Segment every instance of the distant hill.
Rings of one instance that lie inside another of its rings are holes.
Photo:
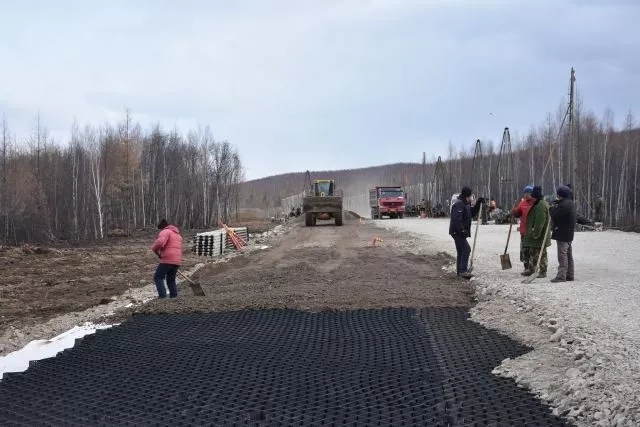
[[[410,185],[420,181],[422,167],[421,163],[397,163],[393,164],[346,170],[310,171],[311,179],[334,179],[338,188],[342,189],[345,195],[365,192],[371,187],[377,185]],[[240,206],[246,208],[272,209],[280,204],[281,198],[302,192],[306,171],[271,176],[242,183],[240,191],[241,195]],[[427,172],[433,174],[433,165],[427,166]]]
[[[624,130],[616,131],[605,122],[601,123],[592,114],[587,114],[574,126],[577,141],[575,182],[571,183],[571,149],[568,139],[568,132],[563,132],[556,144],[557,126],[549,125],[534,129],[518,142],[512,141],[511,156],[500,154],[500,144],[488,143],[482,147],[483,156],[474,160],[474,146],[457,151],[452,145],[448,147],[437,190],[427,190],[427,197],[433,197],[442,203],[447,203],[453,193],[459,191],[462,186],[470,186],[479,196],[495,198],[499,207],[509,209],[521,196],[521,189],[528,184],[541,185],[545,195],[554,197],[556,186],[570,183],[576,192],[580,211],[587,216],[596,215],[594,206],[597,200],[604,201],[604,210],[601,215],[608,226],[640,225],[639,207],[640,203],[640,129],[629,126]],[[346,195],[366,198],[367,190],[375,185],[394,185],[411,186],[422,182],[431,183],[435,181],[435,161],[426,164],[423,178],[422,164],[417,162],[400,163],[345,170],[311,171],[311,179],[333,178]],[[243,208],[255,208],[271,212],[280,205],[282,198],[302,193],[305,171],[250,180],[241,184],[239,206]],[[407,189],[414,199],[417,192],[415,187]],[[368,200],[364,200],[361,210],[366,213]]]

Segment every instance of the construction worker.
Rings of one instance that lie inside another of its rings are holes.
[[[560,186],[557,190],[557,199],[550,208],[550,215],[553,222],[552,234],[551,238],[557,242],[558,270],[556,277],[551,280],[551,282],[562,282],[574,280],[574,265],[572,253],[572,242],[574,238],[574,233],[577,220],[576,209],[575,205],[570,198],[571,190],[566,186]]]
[[[177,227],[168,223],[167,219],[162,219],[158,225],[158,229],[161,230],[151,249],[160,259],[160,263],[158,265],[153,278],[156,285],[159,298],[166,298],[165,278],[169,293],[169,297],[174,298],[178,296],[176,277],[179,268],[182,263],[182,244],[183,240]]]
[[[484,199],[480,197],[472,208],[470,205],[472,197],[472,190],[468,187],[463,187],[461,191],[455,200],[451,209],[451,213],[449,233],[454,240],[457,254],[456,272],[458,277],[470,279],[473,275],[468,272],[468,265],[471,249],[467,239],[471,234],[471,228],[472,218],[477,215],[481,204],[484,204]]]
[[[529,269],[521,273],[524,276],[528,276],[534,273],[537,267],[538,259],[540,259],[539,271],[538,277],[542,278],[546,277],[548,264],[547,247],[551,245],[551,240],[548,231],[548,225],[550,221],[549,206],[545,200],[540,186],[534,186],[531,193],[531,197],[533,204],[527,215],[526,226],[526,232],[523,245],[529,249]]]
[[[527,227],[526,223],[528,214],[533,204],[531,197],[531,193],[533,190],[533,185],[526,185],[523,190],[523,196],[521,199],[512,210],[512,215],[516,218],[520,218],[519,232],[521,237],[520,248],[520,260],[524,266],[524,272],[529,272],[532,270],[529,262],[529,249],[523,245]]]

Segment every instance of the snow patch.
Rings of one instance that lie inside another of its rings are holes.
[[[28,369],[30,361],[42,360],[48,358],[55,357],[58,353],[75,345],[75,340],[96,332],[96,330],[109,328],[114,325],[100,324],[95,324],[87,322],[82,325],[76,326],[61,334],[50,339],[43,339],[31,341],[21,349],[10,353],[0,358],[0,379],[5,373],[18,372],[22,372]]]

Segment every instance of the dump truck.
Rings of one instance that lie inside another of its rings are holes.
[[[328,179],[318,179],[313,182],[312,186],[313,188],[306,193],[303,198],[303,210],[305,217],[305,226],[315,226],[317,220],[329,220],[334,219],[336,226],[343,226],[343,196],[340,190],[336,190],[334,180]]]
[[[388,216],[391,218],[403,218],[405,213],[406,203],[406,195],[401,187],[395,186],[378,186],[369,190],[369,196],[372,219],[379,219],[383,216]]]

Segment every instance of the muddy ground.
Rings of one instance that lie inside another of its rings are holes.
[[[49,248],[43,251],[4,248],[0,254],[3,273],[0,277],[1,304],[0,309],[0,355],[16,350],[32,340],[50,338],[84,322],[118,323],[135,314],[201,312],[250,308],[287,308],[315,310],[410,306],[417,307],[466,307],[472,305],[473,287],[469,282],[452,277],[441,268],[452,261],[450,257],[431,251],[415,253],[411,236],[383,230],[355,219],[347,220],[342,228],[329,223],[308,228],[298,219],[281,228],[286,231],[265,238],[255,234],[252,248],[245,254],[232,254],[219,259],[197,257],[190,252],[190,233],[186,233],[183,271],[197,270],[193,278],[203,284],[207,297],[194,297],[185,283],[179,284],[180,298],[155,301],[156,292],[151,277],[158,259],[148,251],[156,232],[129,238],[118,238],[115,243],[71,248]],[[259,232],[275,224],[252,226],[252,231]],[[377,236],[383,240],[373,247],[372,240]],[[255,244],[271,246],[260,251]]]
[[[458,279],[443,270],[442,266],[450,262],[452,258],[440,253],[415,254],[407,251],[409,237],[382,230],[372,225],[351,219],[342,227],[336,227],[330,222],[309,228],[298,222],[290,233],[280,238],[272,249],[234,258],[227,263],[204,266],[194,276],[203,286],[207,297],[194,297],[189,295],[173,300],[157,300],[122,312],[116,317],[122,319],[133,314],[201,312],[250,308],[289,308],[307,310],[339,310],[344,309],[409,306],[414,307],[467,307],[473,304],[473,286],[467,281]],[[376,235],[384,240],[373,247],[372,242]]]
[[[102,242],[58,242],[49,246],[26,245],[15,247],[0,246],[0,337],[5,336],[10,331],[19,331],[18,336],[25,335],[40,338],[39,334],[29,334],[30,328],[65,314],[79,312],[97,306],[110,304],[120,294],[152,284],[152,276],[158,261],[150,249],[158,230],[136,231],[133,236],[108,237]],[[187,270],[204,260],[191,252],[192,237],[198,232],[207,230],[183,231],[184,245],[184,264],[183,269]],[[257,220],[229,225],[234,226],[247,226],[251,232],[262,232],[276,225],[267,221]],[[5,350],[0,338],[0,354]]]

